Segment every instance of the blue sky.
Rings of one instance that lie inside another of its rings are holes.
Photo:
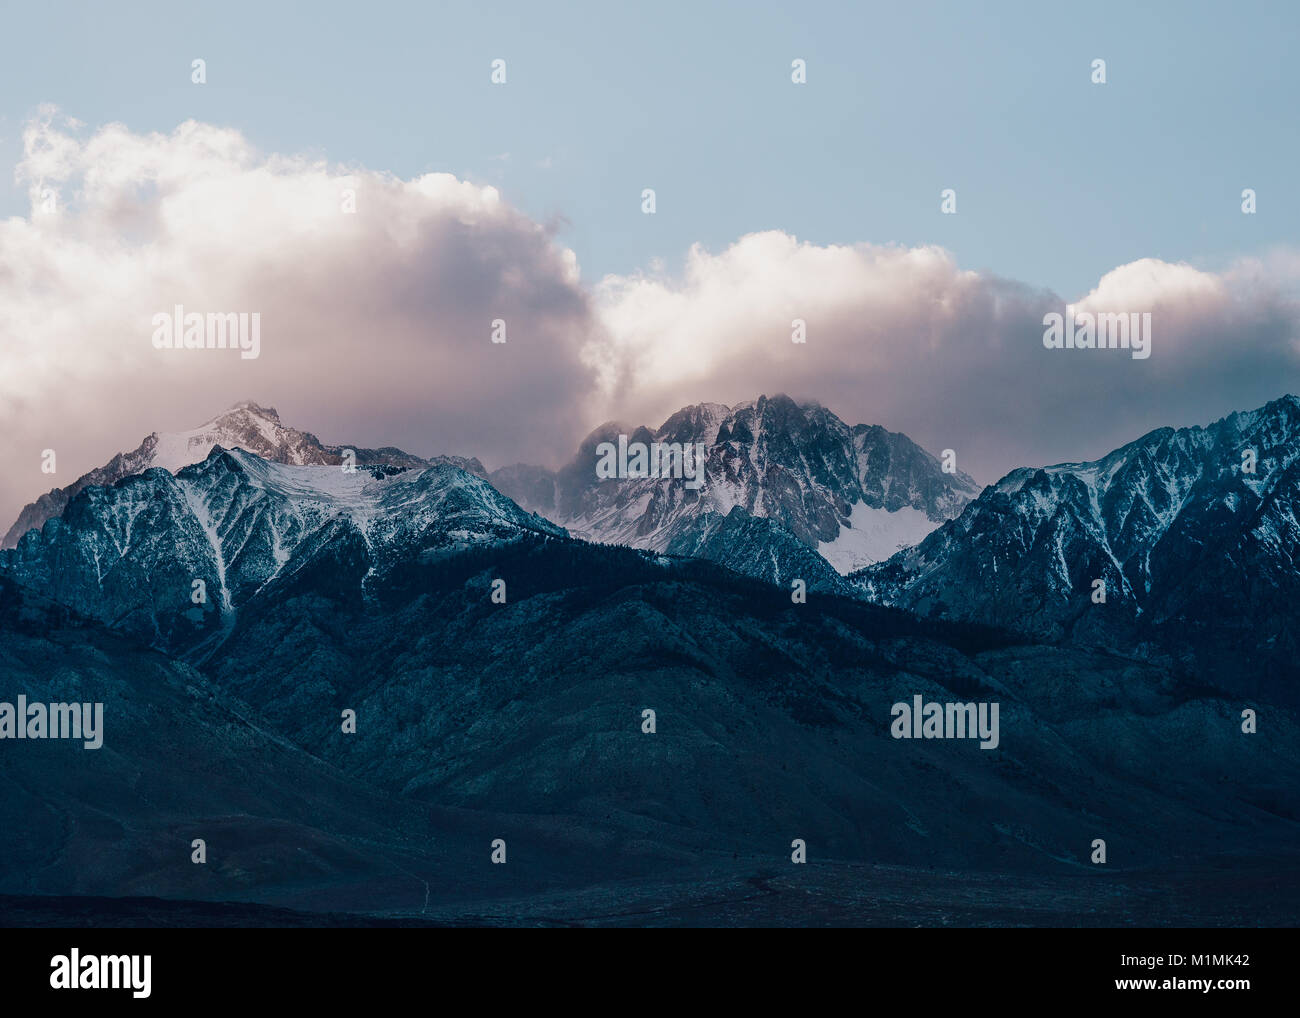
[[[1295,114],[1300,68],[1294,58],[1300,7],[1293,4],[864,4],[360,4],[55,4],[7,4],[0,81],[0,160],[11,169],[21,154],[20,130],[39,104],[52,102],[93,129],[118,120],[134,131],[169,131],[188,117],[238,129],[266,152],[314,154],[408,177],[435,169],[498,186],[506,200],[541,222],[555,222],[588,281],[663,261],[672,269],[694,241],[716,251],[753,230],[780,229],[814,243],[939,243],[962,265],[1078,297],[1114,266],[1147,256],[1210,267],[1300,236],[1300,212],[1292,180],[1300,156]],[[27,200],[7,172],[0,177],[0,215],[24,214]],[[1240,214],[1241,188],[1259,191],[1259,215]],[[508,84],[492,86],[488,66],[497,56],[507,60]],[[957,189],[958,215],[939,214],[939,191]],[[1089,66],[1095,56],[1107,60],[1108,84],[1092,85]],[[657,189],[658,213],[640,214],[641,188]],[[192,58],[208,61],[208,84],[190,84]],[[790,60],[808,62],[808,84],[790,83]]]

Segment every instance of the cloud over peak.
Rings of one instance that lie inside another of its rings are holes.
[[[184,430],[243,397],[278,406],[287,422],[332,440],[479,456],[487,463],[564,461],[595,420],[658,421],[689,402],[740,403],[766,390],[819,401],[849,421],[883,424],[933,449],[956,449],[960,468],[987,481],[1016,465],[1092,457],[1154,426],[1197,423],[1296,389],[1299,255],[1279,250],[1240,260],[1219,272],[1147,257],[1115,267],[1074,303],[1078,310],[1153,312],[1153,355],[1140,363],[1117,351],[1045,350],[1043,314],[1064,309],[1067,300],[1032,284],[962,268],[953,253],[934,245],[814,244],[778,230],[750,233],[716,253],[693,245],[678,275],[652,268],[584,285],[575,254],[493,188],[437,172],[405,180],[386,172],[300,156],[261,153],[237,130],[188,120],[169,133],[137,133],[118,123],[91,130],[44,107],[27,127],[16,179],[30,194],[31,214],[0,221],[0,424],[9,438],[0,452],[0,515],[11,519],[23,501],[73,478],[154,430]],[[155,350],[150,341],[152,316],[180,305],[197,313],[258,312],[262,355],[250,361],[221,350]],[[58,475],[40,474],[41,451],[59,453]],[[496,321],[505,322],[505,343],[491,342]],[[807,342],[792,342],[796,319],[803,323]]]

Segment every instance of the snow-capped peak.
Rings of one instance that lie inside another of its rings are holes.
[[[0,569],[36,591],[57,591],[66,603],[88,615],[114,621],[159,645],[191,644],[228,633],[234,615],[269,584],[287,581],[304,570],[317,570],[365,595],[372,580],[427,557],[532,537],[564,536],[563,530],[517,507],[481,478],[456,466],[440,463],[418,468],[276,463],[244,450],[228,450],[216,444],[202,462],[186,465],[175,474],[156,468],[123,479],[111,487],[89,486],[72,500],[62,517],[25,536],[16,549],[0,552]],[[202,598],[191,597],[201,580]]]
[[[345,449],[349,449],[358,467],[377,464],[411,467],[428,465],[429,461],[394,448],[376,449],[323,445],[314,435],[284,425],[275,409],[244,399],[194,429],[178,432],[152,432],[133,451],[116,454],[108,463],[82,476],[66,488],[54,489],[25,507],[1,543],[0,547],[13,547],[26,532],[61,514],[75,495],[90,485],[110,485],[126,477],[156,467],[173,472],[206,459],[214,448],[243,449],[267,460],[294,465],[336,465],[343,462]],[[480,475],[484,473],[478,461],[449,458],[450,462]]]

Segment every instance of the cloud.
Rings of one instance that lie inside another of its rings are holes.
[[[1226,303],[1230,297],[1223,280],[1213,274],[1199,270],[1187,264],[1170,264],[1154,258],[1144,258],[1117,268],[1105,274],[1094,289],[1075,304],[1079,310],[1094,312],[1145,309],[1158,305],[1173,309],[1210,312]]]
[[[1015,466],[1097,457],[1157,426],[1207,423],[1213,416],[1259,404],[1300,386],[1298,346],[1300,259],[1288,251],[1236,263],[1220,274],[1149,258],[1115,268],[1075,303],[1076,310],[1152,312],[1153,355],[1138,362],[1123,350],[1051,350],[1043,347],[1044,314],[1064,311],[1067,300],[1045,289],[960,268],[951,254],[937,247],[817,246],[774,231],[747,235],[716,255],[694,246],[679,277],[653,272],[605,278],[594,293],[605,330],[595,335],[584,356],[610,402],[624,419],[657,421],[665,411],[700,399],[730,403],[777,391],[826,404],[849,422],[877,423],[904,432],[932,450],[956,449],[959,466],[988,482]],[[806,343],[792,343],[792,320],[806,322]]]
[[[591,426],[610,418],[654,424],[693,401],[738,402],[776,391],[822,402],[850,422],[876,423],[904,432],[934,451],[953,448],[961,468],[988,482],[1014,466],[1095,457],[1153,427],[1199,423],[1297,389],[1300,254],[1271,251],[1216,271],[1147,258],[1117,267],[1072,302],[1080,309],[1153,312],[1153,356],[1137,362],[1122,351],[1047,350],[1042,343],[1044,313],[1063,310],[1067,299],[1032,285],[964,268],[942,247],[810,244],[777,230],[747,235],[717,253],[695,246],[676,275],[654,262],[644,271],[583,285],[575,255],[555,239],[556,226],[533,222],[489,187],[436,173],[407,180],[366,168],[258,151],[239,131],[190,121],[165,134],[140,134],[114,123],[92,131],[46,108],[28,125],[16,180],[30,193],[31,213],[0,224],[0,528],[32,497],[78,476],[154,430],[184,430],[244,398],[277,407],[286,423],[317,433],[321,440],[480,456],[487,464],[564,461]],[[153,315],[180,305],[198,312],[260,312],[261,356],[251,361],[224,350],[155,350],[150,342]],[[40,474],[41,451],[58,452],[59,474]],[[494,319],[507,322],[507,343],[489,342]],[[806,322],[807,342],[790,342],[794,319]],[[343,212],[346,191],[355,193],[355,215]]]
[[[286,422],[316,432],[324,441],[402,445],[417,453],[462,452],[499,460],[558,458],[585,425],[593,382],[579,354],[595,322],[574,256],[539,225],[505,203],[495,189],[435,173],[407,181],[372,170],[259,152],[237,131],[189,121],[167,134],[137,134],[116,123],[90,133],[46,108],[27,127],[16,179],[31,194],[32,213],[0,222],[0,423],[0,514],[9,520],[24,501],[91,468],[154,430],[184,430],[246,397],[278,408]],[[178,305],[196,312],[259,312],[262,355],[253,361],[226,350],[155,350],[151,317]],[[41,450],[55,448],[60,469],[53,478],[39,473]],[[489,341],[495,319],[506,321],[506,344]],[[355,215],[343,211],[348,188],[355,193]]]

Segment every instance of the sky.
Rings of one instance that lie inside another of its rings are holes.
[[[732,403],[777,391],[822,402],[851,422],[880,423],[934,449],[957,448],[960,466],[985,483],[1017,465],[1094,457],[1156,426],[1197,424],[1296,390],[1300,133],[1294,129],[1300,8],[1290,4],[763,4],[225,4],[6,4],[0,14],[0,361],[0,516],[137,443],[148,431],[190,428],[239,399],[253,398],[325,440],[478,456],[492,467],[519,460],[557,464],[602,419],[657,423],[680,406],[704,400]],[[1153,356],[1043,349],[1041,316],[1068,303],[1154,313]],[[222,358],[223,351],[155,351],[149,344],[151,315],[179,303],[200,311],[260,311],[265,335],[259,359]],[[512,328],[505,345],[487,342],[488,323],[501,317]],[[61,452],[56,478],[38,472],[44,448]],[[792,319],[807,320],[808,344],[789,343]],[[352,184],[358,211],[341,215],[338,194]],[[1242,189],[1256,191],[1257,213],[1242,214]],[[792,60],[806,61],[806,84],[791,81]],[[940,211],[945,188],[955,191],[956,215]],[[206,82],[192,82],[192,60],[205,60]],[[655,189],[655,214],[643,213],[643,189]],[[495,59],[505,60],[505,84],[490,80]],[[1106,83],[1092,81],[1096,58],[1106,60]]]

